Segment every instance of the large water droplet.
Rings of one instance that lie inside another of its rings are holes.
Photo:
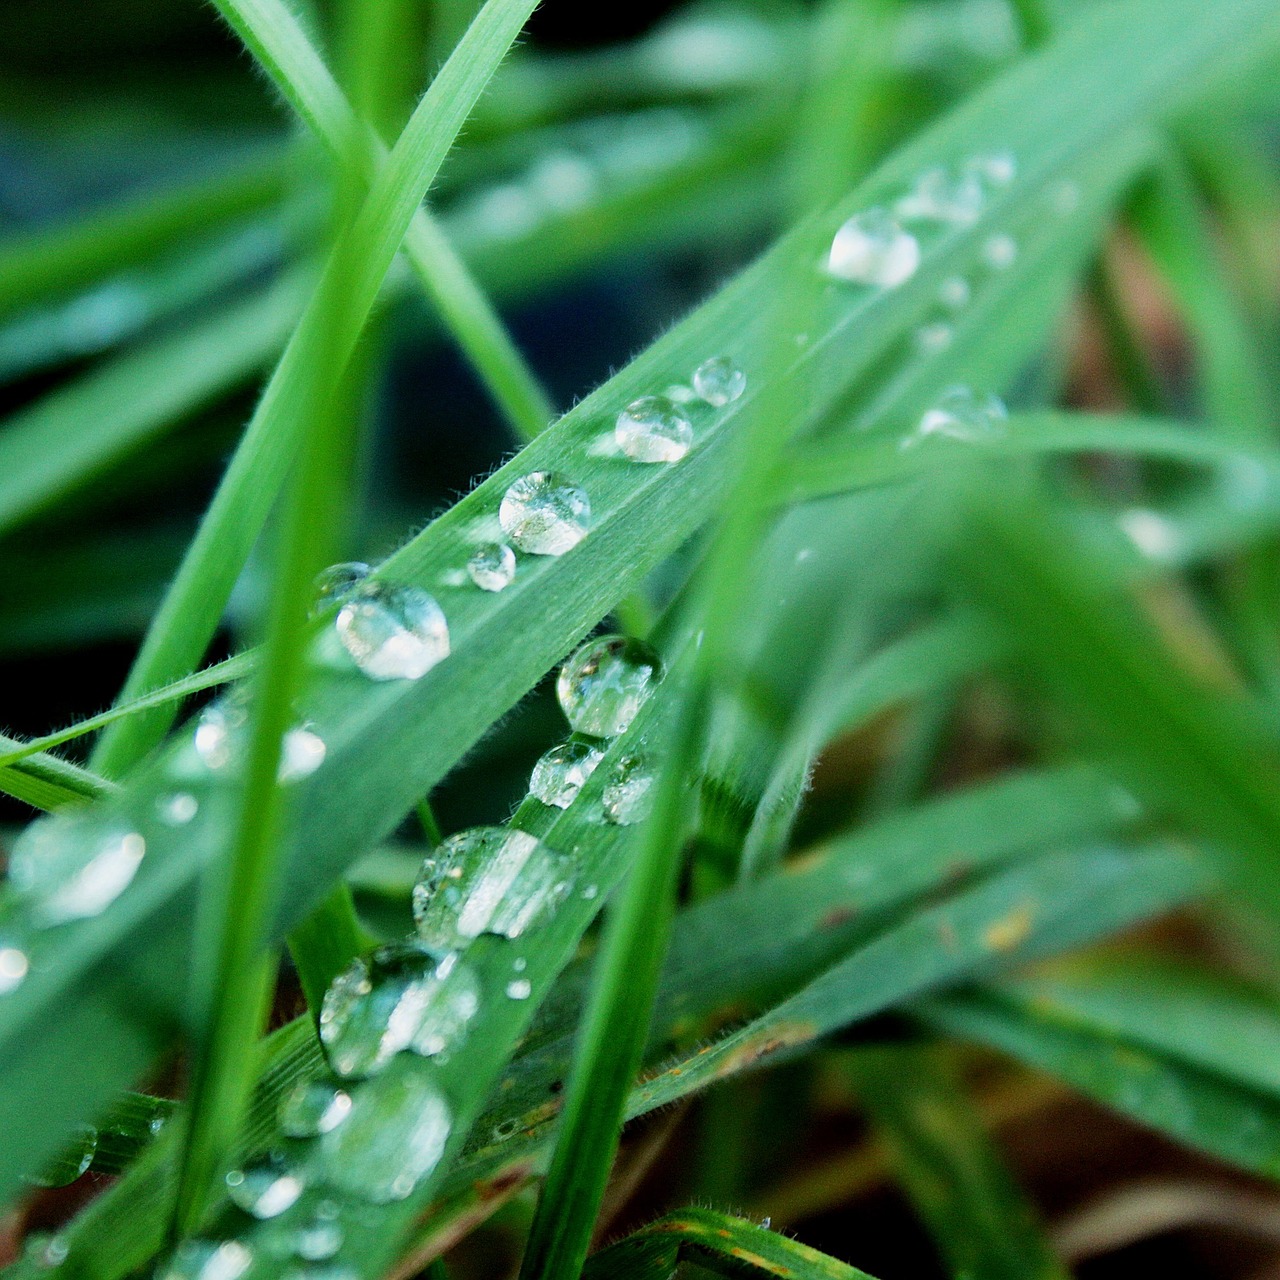
[[[590,518],[590,502],[585,492],[558,473],[538,471],[524,476],[511,483],[499,506],[499,522],[505,534],[517,548],[530,554],[559,556],[575,546],[587,535]]]
[[[219,771],[241,763],[247,739],[248,707],[243,695],[233,695],[210,705],[200,715],[194,737],[195,751],[208,769]],[[326,744],[312,728],[302,726],[288,729],[282,739],[278,779],[285,784],[303,779],[316,771],[323,762],[326,754]]]
[[[352,1105],[351,1094],[334,1082],[322,1079],[300,1080],[281,1101],[278,1118],[282,1131],[290,1137],[314,1137],[330,1131],[338,1126],[349,1114]]]
[[[253,1254],[247,1246],[236,1240],[214,1241],[191,1239],[179,1244],[158,1272],[156,1280],[236,1280],[248,1270],[253,1261]]]
[[[275,1218],[290,1208],[298,1199],[305,1188],[305,1179],[278,1153],[269,1153],[253,1160],[227,1174],[225,1179],[229,1197],[239,1208],[259,1219]]]
[[[606,819],[616,825],[633,825],[647,817],[652,807],[654,774],[643,757],[628,755],[620,758],[612,768],[602,794],[602,805]]]
[[[497,592],[506,588],[514,579],[516,572],[516,559],[511,547],[501,543],[486,543],[476,548],[467,563],[467,572],[475,585],[486,591]]]
[[[21,948],[8,944],[0,944],[0,995],[6,994],[17,988],[25,980],[30,968],[30,963],[26,954]]]
[[[321,1140],[327,1181],[350,1194],[379,1204],[406,1198],[434,1170],[446,1146],[452,1123],[450,1107],[435,1086],[419,1071],[399,1071],[357,1091],[353,1111],[347,1122]]]
[[[841,280],[886,288],[896,287],[912,277],[920,263],[920,248],[916,237],[908,232],[883,209],[875,208],[851,217],[839,229],[833,239],[827,262],[827,273]]]
[[[367,1076],[381,1070],[398,1053],[406,1049],[428,1056],[441,1054],[457,1043],[479,1006],[479,987],[473,972],[452,953],[445,954],[414,942],[397,942],[377,948],[369,957],[359,957],[332,982],[324,998],[319,1023],[320,1037],[334,1071],[343,1076]]]
[[[374,680],[419,679],[450,654],[449,632],[445,616],[432,596],[417,588],[372,581],[365,584],[339,610],[335,624],[339,638],[359,669]]]
[[[573,731],[595,737],[613,737],[625,732],[661,677],[662,667],[657,654],[643,642],[623,636],[604,636],[588,641],[572,654],[561,667],[556,684],[557,699]]]
[[[923,414],[915,431],[903,439],[901,447],[908,448],[931,436],[944,437],[968,443],[976,443],[997,438],[1003,434],[1007,411],[1002,401],[994,395],[980,397],[968,386],[953,386],[945,391],[934,406]]]
[[[680,407],[664,396],[645,396],[631,402],[618,415],[615,426],[615,436],[618,446],[627,457],[642,463],[671,463],[679,460],[687,454],[693,442],[693,432],[690,420]]]
[[[343,562],[330,566],[317,575],[314,584],[317,598],[312,613],[317,613],[332,604],[344,600],[358,588],[371,572],[370,566],[363,562]]]
[[[484,932],[514,938],[539,924],[544,915],[569,892],[573,864],[528,833],[501,827],[480,827],[461,832],[444,841],[424,862],[411,898],[419,935],[430,945],[459,948]]]
[[[900,218],[940,222],[961,226],[973,225],[982,213],[984,202],[983,186],[978,175],[967,170],[955,175],[940,166],[928,170],[918,176],[910,192],[895,203],[894,211]]]
[[[544,804],[564,809],[570,805],[603,757],[603,751],[598,747],[581,742],[570,741],[552,748],[539,759],[532,772],[530,783],[530,793]]]
[[[694,371],[692,379],[693,387],[699,398],[715,407],[722,407],[740,398],[746,389],[747,379],[745,372],[728,356],[715,356],[701,363]]]
[[[41,822],[28,829],[15,847],[9,862],[9,881],[16,892],[31,903],[36,918],[46,926],[97,916],[119,897],[133,880],[146,851],[145,839],[137,832],[117,830],[89,835],[92,842],[87,853],[72,821]]]
[[[61,1187],[74,1182],[88,1170],[97,1151],[98,1131],[93,1126],[83,1125],[77,1128],[66,1146],[55,1159],[49,1162],[31,1181],[40,1186],[49,1187]]]

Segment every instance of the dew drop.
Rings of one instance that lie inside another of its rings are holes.
[[[558,556],[576,546],[587,534],[590,517],[590,504],[585,492],[558,473],[539,471],[518,478],[505,492],[499,508],[499,522],[505,534],[517,548],[530,554]]]
[[[1176,526],[1165,517],[1154,511],[1147,509],[1136,508],[1125,512],[1119,518],[1120,527],[1136,547],[1145,557],[1157,561],[1170,561],[1176,559],[1181,544]]]
[[[312,728],[304,726],[288,730],[283,737],[278,775],[280,783],[288,783],[304,779],[316,771],[324,761],[327,749],[323,740]]]
[[[556,682],[557,700],[574,732],[605,738],[614,737],[626,731],[662,675],[661,661],[652,648],[640,641],[614,634],[589,640],[571,655],[561,667]]]
[[[747,383],[746,373],[729,356],[715,356],[701,363],[695,370],[692,377],[693,388],[699,398],[714,407],[722,407],[739,399],[745,391]]]
[[[333,1082],[322,1079],[300,1080],[281,1101],[278,1118],[282,1132],[291,1137],[313,1137],[329,1132],[345,1120],[351,1109],[352,1103],[350,1093]]]
[[[990,186],[1000,188],[1010,185],[1017,176],[1017,162],[1015,154],[1008,151],[1000,151],[972,157],[964,163],[964,172],[974,176],[980,181]]]
[[[322,1261],[333,1257],[341,1248],[344,1241],[344,1233],[340,1225],[332,1219],[317,1214],[312,1219],[298,1227],[292,1238],[292,1249],[296,1255],[306,1261]]]
[[[256,1218],[265,1220],[275,1218],[293,1206],[305,1188],[305,1181],[299,1172],[290,1165],[281,1154],[273,1152],[259,1157],[228,1173],[225,1179],[229,1197],[239,1208]]]
[[[42,1187],[62,1187],[70,1184],[87,1172],[97,1151],[98,1131],[93,1126],[83,1125],[77,1127],[65,1148],[36,1175],[30,1181]]]
[[[351,1195],[380,1204],[406,1198],[434,1170],[445,1148],[453,1121],[449,1106],[435,1086],[419,1071],[403,1071],[385,1076],[375,1086],[366,1086],[355,1093],[353,1110],[346,1123],[320,1139],[325,1180]]]
[[[506,588],[514,579],[516,572],[516,560],[512,548],[502,543],[486,543],[476,548],[467,562],[467,572],[475,585],[486,591],[499,592]]]
[[[572,863],[526,832],[499,827],[478,827],[450,836],[424,861],[412,894],[412,905],[419,935],[427,944],[449,948],[461,947],[485,932],[513,939],[536,927],[567,892]]]
[[[372,568],[367,563],[354,561],[337,563],[321,571],[314,580],[316,598],[312,614],[318,613],[334,603],[342,601],[352,594],[370,574]]]
[[[830,275],[840,280],[892,289],[910,279],[920,264],[919,242],[883,209],[874,208],[849,219],[837,230],[829,252],[827,270]]]
[[[331,984],[323,999],[319,1023],[320,1037],[333,1071],[344,1077],[369,1076],[383,1069],[397,1053],[408,1049],[426,1056],[439,1055],[457,1044],[479,1006],[479,985],[472,971],[454,956],[414,942],[397,942],[381,946],[366,957],[357,957]]]
[[[184,1241],[177,1246],[157,1275],[157,1280],[236,1280],[248,1270],[253,1262],[253,1255],[250,1249],[239,1241],[231,1240],[221,1242],[192,1239]]]
[[[938,321],[920,326],[915,333],[915,344],[922,354],[935,355],[946,351],[954,340],[955,332],[950,323]]]
[[[517,957],[512,964],[512,970],[518,973],[524,972],[527,967],[527,960],[523,957]]]
[[[998,437],[1003,434],[1007,411],[1002,401],[994,395],[979,397],[968,386],[956,385],[944,391],[935,405],[924,412],[915,431],[904,438],[900,447],[904,449],[915,445],[931,436],[944,437],[968,443],[978,443]]]
[[[30,968],[30,963],[27,955],[23,950],[12,945],[0,945],[0,996],[13,991],[25,980]]]
[[[138,832],[118,830],[96,835],[88,855],[75,837],[76,825],[70,820],[39,823],[27,830],[14,849],[9,862],[9,882],[17,893],[30,902],[40,924],[53,925],[97,916],[115,901],[132,881],[147,849],[144,838]]]
[[[585,159],[570,152],[557,150],[540,157],[529,170],[526,180],[532,193],[548,208],[562,212],[570,212],[589,204],[595,196],[598,184],[595,170]]]
[[[167,826],[176,827],[189,824],[197,815],[199,808],[198,799],[189,792],[174,792],[157,797],[156,806],[158,818]]]
[[[357,594],[347,601],[338,612],[335,625],[339,638],[358,668],[373,680],[418,679],[450,655],[449,629],[444,614],[432,596],[418,588],[371,581],[362,585]]]
[[[598,747],[580,742],[570,741],[552,748],[539,759],[532,772],[530,783],[530,793],[544,804],[564,809],[572,803],[603,757],[603,751]]]
[[[248,713],[243,701],[227,698],[211,704],[202,711],[199,717],[194,737],[195,750],[207,768],[217,771],[228,767],[235,757],[237,742],[246,726]]]
[[[967,169],[955,176],[943,167],[936,167],[919,174],[908,194],[900,198],[894,205],[894,213],[901,219],[940,222],[960,226],[971,226],[983,212],[984,192],[979,175]]]
[[[599,886],[593,883],[585,886],[582,891],[581,896],[584,900],[591,901],[598,897],[599,891]]]
[[[611,823],[624,826],[638,823],[648,816],[652,806],[653,773],[641,756],[622,756],[613,767],[602,794],[602,804],[605,817]]]
[[[532,989],[531,982],[527,979],[522,978],[509,981],[506,986],[505,991],[508,998],[514,1001],[522,1001],[530,997]]]
[[[982,255],[987,264],[996,270],[1004,270],[1012,266],[1017,258],[1018,249],[1016,240],[1008,234],[997,234],[987,238],[982,247]]]
[[[615,426],[615,436],[618,446],[627,457],[642,463],[671,463],[679,460],[687,454],[693,442],[693,431],[689,418],[679,406],[664,396],[645,396],[631,402],[618,415]]]
[[[945,307],[953,311],[960,311],[969,303],[971,296],[971,288],[968,282],[963,276],[954,275],[944,279],[939,290],[939,299]]]

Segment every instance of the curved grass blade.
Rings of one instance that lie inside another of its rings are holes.
[[[89,771],[54,756],[43,754],[29,755],[23,750],[14,750],[26,746],[0,734],[0,750],[13,761],[0,767],[0,791],[43,811],[52,812],[64,808],[84,805],[112,794],[117,788]]]
[[[804,1280],[872,1280],[867,1274],[805,1245],[741,1218],[712,1210],[694,1207],[670,1214],[592,1256],[583,1272],[584,1280],[671,1280],[682,1262],[695,1263],[718,1274],[737,1277],[770,1276]]]

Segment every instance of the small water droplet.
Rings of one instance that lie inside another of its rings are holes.
[[[954,275],[944,279],[939,289],[939,299],[945,307],[953,311],[960,311],[969,303],[971,296],[971,288],[968,281],[962,276]]]
[[[693,442],[693,430],[689,419],[680,407],[664,396],[646,396],[633,401],[618,414],[615,426],[615,436],[619,447],[628,458],[643,463],[671,463],[679,460],[687,454]]]
[[[595,638],[586,642],[568,658],[559,671],[556,684],[557,699],[573,731],[595,737],[612,738],[626,731],[662,675],[661,661],[652,648],[640,641],[625,636],[615,635]]]
[[[166,793],[156,799],[157,816],[166,825],[176,827],[189,824],[196,816],[200,807],[197,798],[189,792]]]
[[[479,1007],[479,985],[472,971],[451,952],[442,952],[416,942],[399,942],[383,945],[366,957],[357,957],[331,984],[323,999],[319,1023],[320,1037],[333,1071],[344,1077],[371,1075],[383,1069],[398,1052],[409,1050],[427,1056],[441,1054],[457,1043]]]
[[[593,883],[587,885],[583,888],[581,896],[585,900],[593,900],[599,895],[599,886]]]
[[[499,521],[504,533],[517,548],[530,554],[558,556],[576,546],[587,534],[590,518],[590,503],[585,492],[556,472],[537,471],[519,478],[505,492],[499,508]]]
[[[958,174],[953,174],[943,167],[936,167],[919,174],[908,194],[900,198],[894,205],[894,213],[901,219],[941,222],[961,226],[971,226],[983,212],[984,192],[979,175],[967,169]]]
[[[532,987],[529,979],[512,979],[507,983],[505,991],[508,998],[515,1001],[523,1001],[531,995]]]
[[[298,1199],[305,1188],[305,1181],[300,1172],[293,1168],[280,1153],[273,1152],[259,1157],[228,1173],[225,1180],[230,1200],[244,1211],[259,1219],[275,1218],[290,1208]]]
[[[0,945],[0,995],[6,994],[16,989],[25,980],[30,968],[30,963],[25,951],[12,945]]]
[[[450,836],[424,861],[411,897],[418,933],[428,944],[451,948],[463,946],[485,932],[514,939],[540,923],[545,914],[565,897],[570,862],[530,834],[502,827],[478,827]]]
[[[475,585],[486,591],[493,592],[503,591],[514,579],[516,572],[516,560],[512,548],[502,543],[490,542],[477,547],[467,562],[467,572]]]
[[[281,783],[288,783],[304,779],[316,771],[324,761],[327,750],[323,740],[311,727],[303,726],[290,729],[285,734],[282,741],[278,778]]]
[[[972,157],[965,162],[964,171],[975,176],[980,181],[992,187],[1005,187],[1012,183],[1017,175],[1017,158],[1011,151],[999,151]]]
[[[771,1217],[767,1216],[762,1219],[760,1224],[763,1229],[767,1230],[771,1228]]]
[[[43,1266],[48,1268],[60,1266],[68,1259],[70,1248],[67,1237],[59,1233],[48,1238],[44,1245],[40,1261]]]
[[[616,825],[632,825],[641,821],[649,815],[652,805],[653,773],[641,756],[628,755],[620,758],[614,766],[602,794],[603,811],[607,820]]]
[[[746,373],[729,356],[716,356],[708,359],[700,364],[693,373],[693,388],[700,399],[715,407],[722,407],[739,399],[745,391],[747,383]]]
[[[524,971],[527,967],[527,960],[523,957],[517,957],[512,964],[513,971],[519,973]]]
[[[849,218],[835,234],[828,257],[827,270],[830,275],[841,280],[885,288],[894,288],[912,277],[920,263],[920,248],[916,237],[908,232],[883,209],[875,208]]]
[[[1148,558],[1157,561],[1171,561],[1177,558],[1181,543],[1176,526],[1158,512],[1139,508],[1124,512],[1119,518],[1120,527],[1142,554]]]
[[[292,1137],[314,1137],[330,1131],[338,1126],[349,1114],[352,1104],[351,1095],[336,1083],[322,1079],[300,1080],[281,1101],[279,1112],[279,1124],[285,1134]]]
[[[36,1185],[46,1187],[62,1187],[70,1184],[87,1172],[97,1151],[98,1131],[92,1126],[82,1125],[77,1127],[65,1148],[36,1175],[30,1179]]]
[[[340,640],[359,669],[373,680],[418,679],[450,655],[450,642],[446,618],[434,598],[418,588],[371,581],[364,584],[339,610],[335,624]]]
[[[194,737],[195,751],[208,769],[221,770],[231,764],[235,755],[237,741],[247,724],[247,708],[242,699],[225,698],[209,705],[200,713]]]
[[[314,580],[316,599],[312,612],[317,614],[330,605],[344,600],[354,592],[370,574],[372,568],[366,562],[339,562],[321,571]]]
[[[190,1239],[179,1244],[158,1272],[157,1280],[236,1280],[247,1271],[253,1262],[253,1254],[247,1246],[236,1240],[216,1241]]]
[[[944,437],[970,443],[978,443],[998,437],[1003,434],[1007,411],[1002,401],[994,395],[979,397],[968,386],[956,385],[945,390],[935,405],[924,412],[916,429],[902,440],[900,447],[906,449],[932,436]]]
[[[40,822],[27,829],[12,853],[9,864],[9,881],[15,892],[32,904],[33,912],[42,925],[54,925],[97,916],[115,901],[132,881],[145,854],[146,842],[138,832],[117,830],[98,834],[87,828],[91,844],[87,854],[77,835],[77,822],[69,819]]]
[[[433,1083],[420,1072],[401,1071],[384,1076],[375,1087],[366,1086],[355,1093],[353,1110],[347,1122],[320,1140],[326,1181],[351,1195],[379,1204],[406,1198],[435,1169],[445,1148],[452,1125],[451,1109]]]
[[[333,1257],[341,1248],[344,1241],[344,1233],[340,1225],[330,1217],[326,1217],[317,1213],[314,1217],[297,1228],[292,1237],[292,1249],[295,1254],[306,1261],[322,1261]]]
[[[935,355],[946,351],[954,340],[955,332],[952,326],[946,322],[936,321],[920,326],[915,333],[916,346],[924,355]]]
[[[539,759],[532,772],[530,783],[530,793],[544,804],[564,809],[570,805],[603,757],[603,751],[598,747],[581,742],[569,741],[552,748]]]
[[[529,169],[526,179],[531,192],[548,208],[561,212],[572,212],[590,203],[596,194],[598,184],[595,170],[585,159],[568,151],[555,150],[539,158]]]
[[[1017,258],[1018,248],[1016,240],[1009,234],[997,234],[987,238],[982,247],[982,255],[987,264],[996,270],[1004,270],[1012,266]]]

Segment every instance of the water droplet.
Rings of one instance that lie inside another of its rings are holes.
[[[651,647],[640,641],[616,635],[590,639],[570,656],[560,669],[556,684],[557,700],[574,732],[605,738],[614,737],[626,731],[662,675],[661,661]]]
[[[303,726],[288,730],[283,737],[278,775],[280,783],[287,783],[304,779],[316,771],[324,761],[327,749],[323,739],[311,728]]]
[[[875,208],[849,218],[837,231],[832,243],[827,263],[827,272],[840,280],[892,289],[911,278],[920,263],[920,248],[915,236],[906,231],[882,209]]]
[[[894,211],[898,218],[941,222],[961,226],[972,225],[980,217],[984,203],[984,191],[978,174],[966,169],[956,176],[942,167],[934,167],[920,174],[915,181],[910,192],[895,203]]]
[[[197,798],[189,792],[176,792],[159,796],[156,801],[156,808],[159,819],[166,825],[176,827],[190,823],[198,813],[199,805]]]
[[[699,396],[692,387],[686,384],[672,384],[665,388],[663,395],[669,400],[678,405],[690,404],[698,400]]]
[[[593,900],[599,895],[599,886],[593,883],[585,886],[581,895],[584,900]]]
[[[970,157],[964,164],[964,171],[987,185],[998,188],[1007,186],[1013,182],[1017,174],[1017,161],[1015,155],[1007,150]]]
[[[419,935],[429,944],[459,948],[484,932],[514,939],[540,923],[543,916],[564,897],[571,864],[529,833],[498,827],[477,827],[449,837],[424,861],[411,898]]]
[[[955,331],[949,323],[938,321],[920,326],[915,333],[916,346],[924,355],[937,355],[948,349],[954,339]]]
[[[292,1246],[294,1254],[307,1261],[322,1261],[333,1257],[340,1249],[344,1241],[344,1233],[340,1225],[330,1217],[324,1217],[317,1213],[312,1219],[298,1227],[292,1238]]]
[[[516,572],[516,561],[514,553],[510,547],[502,543],[486,543],[476,548],[467,562],[467,572],[475,585],[486,591],[495,592],[505,589],[514,579]]]
[[[256,1158],[226,1175],[226,1182],[229,1198],[242,1210],[259,1219],[275,1218],[288,1209],[297,1201],[305,1188],[305,1182],[301,1174],[290,1165],[281,1154],[273,1152]]]
[[[184,1241],[176,1247],[168,1260],[159,1270],[156,1280],[236,1280],[248,1270],[253,1261],[253,1254],[247,1246],[236,1240],[214,1241],[193,1239]]]
[[[505,492],[499,508],[499,522],[505,534],[517,548],[531,554],[558,556],[576,546],[587,534],[590,517],[590,504],[586,493],[558,473],[538,471],[519,478]]]
[[[971,297],[971,288],[967,280],[961,276],[956,275],[945,278],[939,289],[939,298],[943,305],[953,311],[959,311],[967,305]]]
[[[687,454],[693,442],[693,430],[689,419],[681,408],[664,396],[646,396],[633,401],[617,415],[615,435],[619,447],[628,458],[643,463],[671,463],[679,460]]]
[[[746,389],[747,380],[745,372],[729,356],[715,356],[701,363],[693,373],[693,388],[699,398],[715,407],[722,407],[739,399]]]
[[[606,819],[616,825],[633,825],[647,817],[652,807],[654,775],[644,760],[638,756],[622,756],[613,767],[602,795],[602,804]]]
[[[982,255],[987,264],[996,270],[1003,270],[1012,266],[1016,260],[1018,251],[1017,243],[1013,237],[1007,234],[997,234],[987,238],[982,247]]]
[[[30,966],[29,960],[25,952],[19,948],[11,945],[0,945],[0,995],[6,994],[16,989],[27,976]]]
[[[900,447],[908,448],[931,436],[939,436],[970,443],[977,443],[996,438],[1003,434],[1007,411],[1002,401],[994,395],[979,397],[967,386],[953,386],[944,391],[935,405],[923,414],[915,431],[904,438]]]
[[[355,591],[370,574],[371,568],[366,562],[339,562],[321,571],[314,580],[316,599],[312,612],[317,613],[336,602],[343,601]]]
[[[194,738],[196,752],[207,768],[217,771],[232,764],[238,740],[247,724],[247,708],[242,699],[226,698],[211,704],[202,711],[198,720]]]
[[[523,1001],[531,995],[532,987],[529,979],[512,979],[506,984],[505,992],[508,998],[515,1001]]]
[[[1159,513],[1146,509],[1133,509],[1123,513],[1119,518],[1120,527],[1142,554],[1150,559],[1158,561],[1170,561],[1176,559],[1180,548],[1180,540],[1176,526]]]
[[[450,643],[446,618],[434,598],[418,588],[370,581],[340,608],[335,624],[340,640],[360,670],[373,680],[418,679],[450,655]]]
[[[415,942],[396,942],[379,947],[367,957],[358,957],[332,982],[324,997],[319,1022],[320,1037],[333,1070],[343,1077],[372,1075],[384,1068],[397,1053],[408,1049],[428,1057],[445,1052],[457,1042],[479,1007],[479,987],[473,972],[450,953],[443,953]]]
[[[76,835],[76,824],[69,820],[44,822],[34,825],[22,836],[9,861],[9,881],[16,892],[32,903],[34,912],[42,924],[51,925],[97,916],[119,897],[133,880],[146,851],[145,839],[134,831],[112,831],[95,835],[88,855]]]
[[[603,757],[603,752],[600,748],[581,742],[569,741],[552,748],[539,759],[532,772],[530,783],[530,793],[544,804],[564,809],[570,805]]]
[[[452,1123],[450,1107],[434,1085],[419,1071],[403,1071],[385,1076],[374,1087],[368,1086],[356,1091],[352,1113],[346,1123],[321,1139],[326,1181],[351,1194],[378,1204],[406,1198],[436,1166],[446,1146]]]
[[[89,1168],[97,1151],[98,1131],[93,1126],[83,1125],[77,1127],[65,1148],[36,1175],[30,1180],[37,1185],[47,1187],[59,1187],[68,1185],[83,1175]]]
[[[48,1238],[43,1247],[42,1254],[39,1260],[41,1265],[46,1268],[57,1267],[66,1261],[70,1252],[69,1242],[65,1236],[60,1233]]]
[[[527,960],[523,957],[517,957],[512,964],[513,971],[519,973],[524,971],[527,967]]]
[[[561,212],[571,212],[589,204],[595,196],[598,184],[594,169],[585,159],[568,151],[556,150],[541,157],[531,166],[526,179],[531,192],[548,208]]]
[[[334,1082],[322,1079],[300,1080],[282,1100],[279,1111],[279,1124],[285,1134],[292,1137],[312,1137],[326,1133],[337,1127],[349,1114],[352,1104],[351,1095]]]

